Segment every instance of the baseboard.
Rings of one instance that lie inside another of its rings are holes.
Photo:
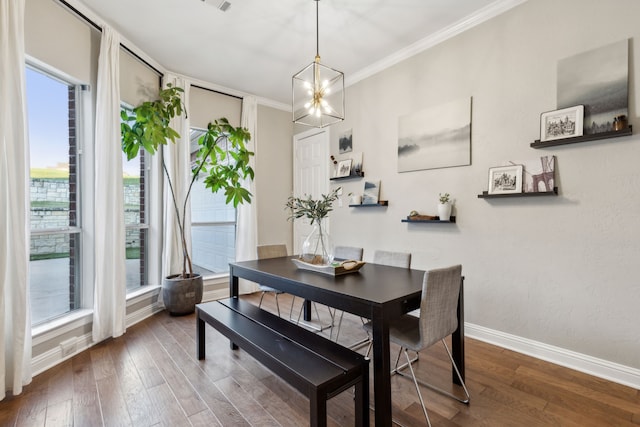
[[[590,356],[554,346],[472,324],[465,322],[465,335],[469,337],[505,348],[562,366],[640,390],[640,370],[630,367]]]
[[[68,343],[69,347],[73,347],[73,350],[65,354],[61,345],[59,345],[50,350],[43,353],[32,358],[32,375],[35,376],[71,358],[77,354],[90,348],[93,344],[92,332],[90,332],[79,337],[73,337],[74,343]]]

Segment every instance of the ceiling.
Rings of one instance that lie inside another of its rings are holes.
[[[218,8],[223,0],[79,0],[143,52],[170,71],[230,89],[235,92],[252,94],[275,104],[288,105],[291,99],[291,76],[313,61],[316,51],[315,0],[226,0],[232,5],[224,12]],[[419,51],[527,0],[321,0],[319,4],[319,52],[323,64],[344,72],[347,86]]]

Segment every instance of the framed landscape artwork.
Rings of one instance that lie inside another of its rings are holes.
[[[398,129],[398,172],[403,172],[471,165],[471,98],[464,98],[412,113],[399,118]]]
[[[613,130],[613,124],[614,118],[624,115],[628,117],[629,40],[625,39],[585,52],[558,61],[557,76],[557,108],[560,109],[576,105],[584,105],[584,134],[595,134]]]

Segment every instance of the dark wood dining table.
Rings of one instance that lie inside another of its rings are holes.
[[[391,384],[390,379],[392,366],[390,357],[389,326],[390,321],[419,307],[425,271],[367,263],[357,272],[336,276],[300,269],[293,262],[290,257],[274,258],[230,263],[230,297],[237,297],[239,291],[238,282],[240,277],[308,300],[318,302],[355,315],[370,319],[372,324],[375,420],[375,426],[392,426]],[[463,288],[461,288],[458,307],[458,328],[452,338],[452,354],[463,379],[465,374],[464,355],[464,311]],[[458,379],[453,371],[452,381],[458,383]]]

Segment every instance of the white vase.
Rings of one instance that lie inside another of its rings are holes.
[[[314,223],[314,227],[312,231],[305,240],[302,247],[301,259],[306,262],[318,265],[329,265],[333,260],[333,243],[329,234],[327,233],[321,220]]]
[[[451,211],[452,205],[448,202],[446,203],[439,203],[438,206],[438,214],[440,221],[450,221]]]

